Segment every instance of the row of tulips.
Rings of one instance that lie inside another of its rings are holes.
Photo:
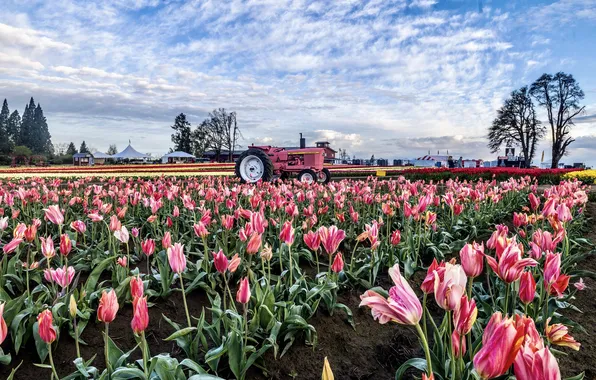
[[[181,376],[223,372],[244,379],[249,369],[268,349],[283,355],[297,338],[316,344],[316,331],[307,322],[319,309],[329,313],[342,309],[351,321],[351,310],[337,302],[337,292],[344,285],[374,286],[378,274],[391,266],[390,273],[402,283],[399,265],[407,278],[429,257],[440,259],[506,216],[519,211],[515,225],[520,239],[512,244],[504,226],[490,244],[522,247],[548,244],[548,235],[565,247],[564,256],[571,257],[568,233],[581,221],[581,209],[588,198],[578,182],[570,182],[547,191],[542,212],[535,212],[542,201],[536,197],[536,183],[528,178],[469,183],[451,180],[439,184],[409,181],[403,178],[393,180],[343,181],[327,185],[294,183],[243,185],[224,179],[190,179],[163,178],[152,181],[110,179],[100,184],[84,179],[64,183],[59,180],[27,180],[3,183],[0,195],[0,238],[3,242],[1,294],[16,354],[30,335],[47,343],[34,316],[49,311],[54,317],[53,331],[68,329],[78,345],[78,338],[96,311],[98,320],[105,323],[105,368],[101,373],[78,353],[76,377],[151,378],[166,365],[175,365]],[[186,318],[184,325],[163,317],[176,330],[169,339],[179,344],[187,359],[181,363],[162,355],[151,357],[144,334],[148,321],[148,298],[167,298],[173,290],[181,292]],[[109,325],[114,319],[121,303],[133,304],[132,329],[139,338],[138,347],[142,353],[142,364],[131,363],[109,337]],[[210,315],[192,316],[187,305],[187,295],[200,288],[210,299]],[[517,285],[502,286],[500,278],[487,278],[488,292],[506,291],[504,314],[517,310],[511,295]],[[515,261],[521,254],[513,248],[497,248],[495,272],[507,278],[509,270],[500,266]],[[434,282],[433,293],[443,294],[441,303],[455,315],[457,300],[449,285]],[[36,345],[41,361],[51,354],[51,346]],[[311,279],[302,268],[309,264],[317,268],[318,275]],[[449,263],[435,264],[432,277],[439,277]],[[534,315],[542,315],[543,307],[526,307]],[[464,245],[466,251],[482,252],[478,245]],[[560,275],[553,283],[560,289],[566,279]],[[484,295],[485,289],[477,282],[472,289]],[[469,331],[459,329],[457,333],[462,342]],[[232,297],[230,286],[238,287],[237,297]],[[88,275],[84,284],[78,285],[82,273]],[[426,327],[423,323],[424,342],[429,343]],[[555,306],[546,309],[548,317],[555,313]],[[524,213],[528,193],[531,208]],[[458,366],[449,373],[464,373]]]
[[[582,255],[573,249],[570,243],[575,220],[580,217],[587,198],[576,183],[569,182],[546,190],[544,204],[533,192],[529,196],[529,207],[526,213],[514,213],[513,220],[517,234],[511,236],[507,226],[499,225],[486,242],[466,244],[452,260],[432,263],[422,284],[422,302],[401,274],[397,264],[388,271],[395,285],[387,292],[381,289],[368,290],[361,297],[361,305],[371,308],[373,317],[381,323],[393,322],[416,327],[425,354],[423,379],[491,379],[512,374],[519,380],[532,379],[561,380],[561,374],[556,355],[563,354],[552,346],[566,347],[578,351],[581,345],[570,335],[567,323],[571,323],[560,311],[569,307],[576,291],[585,290],[585,285],[581,277],[569,288],[570,280],[577,271],[576,265]],[[445,311],[442,322],[428,312],[427,297],[433,293],[438,306]],[[397,379],[410,364],[406,363],[398,372]],[[428,348],[432,336],[434,345]],[[584,378],[582,373],[573,379]]]

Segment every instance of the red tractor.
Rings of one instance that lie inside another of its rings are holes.
[[[323,148],[305,148],[289,150],[283,148],[267,146],[250,146],[248,150],[242,153],[236,161],[235,166],[235,175],[240,178],[242,182],[254,183],[260,180],[266,181],[270,181],[276,177],[287,178],[292,174],[297,174],[297,179],[302,182],[311,183],[315,181],[325,184],[329,182],[331,175],[328,169],[323,167],[325,151]]]

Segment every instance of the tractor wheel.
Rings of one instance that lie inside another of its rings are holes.
[[[317,179],[319,183],[324,184],[330,183],[329,182],[331,178],[331,174],[330,171],[326,168],[323,168],[318,174],[318,175]]]
[[[310,184],[316,182],[317,180],[317,175],[314,170],[309,169],[305,169],[300,172],[299,173],[297,177],[298,181]]]
[[[235,175],[240,179],[242,183],[254,183],[260,180],[267,182],[273,178],[273,165],[270,159],[265,152],[257,149],[249,149],[241,154],[237,160],[235,166]]]

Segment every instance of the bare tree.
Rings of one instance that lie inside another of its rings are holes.
[[[209,114],[209,118],[204,121],[205,132],[209,141],[209,146],[215,151],[217,161],[221,160],[220,159],[221,152],[224,148],[228,150],[228,160],[232,162],[235,149],[239,147],[238,141],[242,136],[239,128],[237,124],[236,116],[235,112],[228,113],[224,108],[220,108]]]
[[[114,155],[118,153],[118,150],[116,144],[110,144],[106,153],[109,155]]]
[[[68,148],[69,143],[58,143],[54,145],[55,150],[55,154],[59,156],[65,155]]]
[[[489,142],[488,146],[493,153],[497,152],[503,144],[510,145],[516,145],[520,147],[524,159],[525,167],[529,167],[535,154],[537,141],[545,135],[545,129],[537,119],[534,106],[527,85],[517,90],[513,91],[502,107],[497,112],[497,116],[489,129]]]
[[[570,135],[570,128],[574,125],[573,118],[584,111],[585,107],[580,107],[579,103],[584,97],[584,93],[572,75],[559,72],[554,75],[544,74],[533,83],[530,88],[530,94],[535,98],[539,105],[546,109],[549,124],[551,128],[552,150],[552,157],[551,168],[557,168],[560,160],[567,152],[567,148],[574,140]]]

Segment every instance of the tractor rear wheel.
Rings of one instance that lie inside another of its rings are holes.
[[[317,175],[313,170],[309,169],[305,169],[300,172],[299,173],[297,177],[298,181],[310,184],[317,181],[318,176]]]
[[[323,168],[318,174],[317,178],[318,182],[322,184],[328,184],[331,178],[331,174],[330,172],[327,168]]]
[[[249,149],[241,154],[237,160],[235,166],[235,175],[244,183],[254,183],[260,180],[267,182],[273,178],[273,165],[266,153],[258,149]]]

